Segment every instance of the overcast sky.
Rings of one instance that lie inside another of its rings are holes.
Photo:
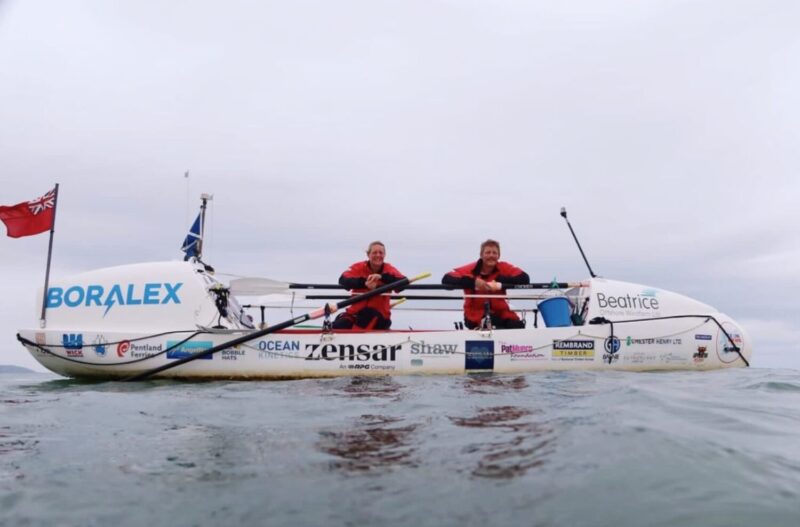
[[[676,291],[713,305],[741,322],[756,341],[754,365],[800,367],[800,47],[800,3],[792,0],[636,1],[449,0],[211,1],[0,0],[0,204],[11,205],[38,197],[60,182],[52,276],[57,277],[111,265],[182,258],[179,248],[203,192],[214,193],[205,258],[221,272],[296,281],[334,281],[374,238],[387,243],[388,260],[409,275],[431,270],[434,278],[477,257],[479,243],[488,236],[501,240],[503,258],[527,270],[535,281],[586,279],[588,273],[558,210],[564,205],[595,271],[600,275]],[[3,301],[0,305],[0,363],[34,366],[35,362],[14,339],[18,328],[36,326],[35,292],[43,283],[48,239],[44,234],[22,239],[0,238]]]

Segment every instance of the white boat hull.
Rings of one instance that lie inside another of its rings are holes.
[[[714,321],[691,320],[655,321],[633,325],[623,330],[618,325],[612,338],[608,325],[573,327],[483,331],[463,331],[332,333],[287,331],[269,335],[162,372],[158,377],[238,379],[276,379],[365,375],[461,374],[477,371],[520,373],[553,370],[703,370],[746,366],[741,357],[730,349],[727,338]],[[180,332],[157,338],[142,334],[81,334],[80,347],[74,334],[65,334],[75,344],[70,348],[63,348],[64,333],[44,331],[22,331],[21,336],[42,346],[26,345],[33,356],[45,367],[63,376],[112,379],[129,377],[172,362],[187,355],[219,345],[243,333],[199,333],[182,345],[177,344],[195,332]],[[716,317],[737,342],[744,357],[749,358],[750,341],[731,320],[724,316]]]
[[[622,282],[593,279],[585,285],[567,292],[571,305],[596,324],[568,320],[566,326],[484,331],[459,330],[447,331],[322,332],[318,330],[286,330],[257,337],[245,343],[158,373],[158,378],[273,379],[367,375],[461,374],[475,372],[521,373],[552,370],[704,370],[747,366],[753,346],[745,332],[729,317],[698,301],[670,292]],[[61,376],[84,378],[121,379],[150,371],[256,331],[244,327],[235,299],[223,317],[216,302],[219,282],[195,266],[181,261],[109,268],[69,278],[49,288],[47,328],[20,330],[19,340],[42,365]],[[220,330],[203,329],[216,324]]]

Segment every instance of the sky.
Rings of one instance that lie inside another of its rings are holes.
[[[599,275],[679,292],[718,308],[740,322],[755,341],[754,366],[800,368],[800,68],[800,3],[790,0],[577,0],[568,2],[491,0],[192,1],[0,0],[0,204],[10,205],[36,198],[60,183],[52,272],[56,278],[111,265],[181,259],[180,247],[203,192],[212,194],[204,258],[220,272],[301,282],[334,282],[375,238],[387,243],[387,260],[409,275],[432,271],[434,281],[450,269],[476,259],[481,240],[500,239],[503,258],[525,269],[535,281],[586,279],[589,274],[559,212],[564,205],[593,269]],[[36,293],[44,281],[48,237],[44,234],[20,239],[1,237],[0,363],[41,369],[15,339],[17,329],[37,326]]]

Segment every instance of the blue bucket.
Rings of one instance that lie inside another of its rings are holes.
[[[538,308],[547,327],[564,327],[571,326],[571,321],[570,316],[571,310],[570,301],[565,297],[561,296],[559,297],[554,297],[543,300],[538,303]]]

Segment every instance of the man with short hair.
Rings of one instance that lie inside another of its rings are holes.
[[[462,287],[466,295],[504,295],[503,285],[530,284],[529,275],[519,268],[507,262],[500,261],[500,243],[489,238],[480,245],[480,257],[478,261],[454,269],[442,277],[442,284]],[[524,323],[510,308],[505,298],[485,298],[465,297],[464,314],[465,325],[470,329],[480,327],[485,314],[485,305],[488,300],[491,323],[495,328],[501,329],[524,328]]]
[[[354,295],[372,290],[379,286],[395,282],[406,278],[396,268],[384,260],[386,251],[383,243],[379,241],[373,241],[367,248],[367,260],[354,263],[339,277],[339,284],[352,291]],[[347,329],[358,328],[368,330],[376,329],[381,330],[388,330],[391,325],[390,300],[388,296],[379,295],[363,301],[358,302],[348,307],[345,313],[341,313],[334,321],[332,325],[332,329]]]

